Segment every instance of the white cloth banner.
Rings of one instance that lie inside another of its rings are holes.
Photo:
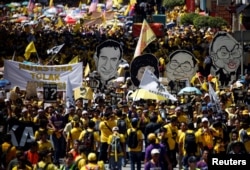
[[[16,86],[20,87],[21,90],[26,90],[27,82],[35,82],[37,85],[37,91],[43,91],[43,84],[57,84],[57,90],[60,91],[65,91],[66,89],[67,80],[69,77],[73,89],[80,87],[81,87],[82,83],[82,76],[83,72],[82,63],[63,65],[30,65],[19,62],[9,60],[5,60],[4,63],[4,78],[8,80],[11,83],[10,88],[12,88]]]
[[[175,97],[171,94],[168,91],[164,85],[160,83],[159,79],[149,70],[147,68],[144,72],[143,76],[141,80],[140,85],[139,87],[147,90],[152,93],[159,95],[160,95],[173,101],[177,101],[176,97]]]

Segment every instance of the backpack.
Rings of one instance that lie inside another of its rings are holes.
[[[117,126],[119,129],[119,133],[122,134],[126,134],[127,130],[127,128],[126,121],[123,119],[118,119],[117,122]]]
[[[94,150],[94,132],[89,132],[91,131],[86,130],[86,134],[85,132],[83,139],[82,144],[85,148],[86,152],[89,152]]]
[[[120,137],[119,135],[114,135],[112,136],[111,147],[111,152],[113,152],[113,154],[116,150],[117,153],[121,153],[122,152],[122,148],[121,144]]]
[[[0,151],[1,155],[1,158],[3,167],[7,167],[6,157],[7,155],[10,151],[13,145],[11,144],[4,153],[2,150],[2,145],[0,145],[1,149],[1,153]]]
[[[138,145],[137,130],[133,131],[131,127],[130,132],[128,135],[127,142],[129,148],[136,148]]]
[[[50,163],[46,163],[44,167],[42,168],[43,167],[39,167],[39,163],[36,164],[37,170],[46,170],[49,164]]]
[[[196,137],[195,136],[194,132],[188,133],[187,131],[185,135],[184,148],[188,154],[191,153],[196,153],[197,149]]]

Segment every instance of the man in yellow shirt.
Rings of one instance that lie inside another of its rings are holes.
[[[36,170],[40,169],[40,168],[48,170],[57,170],[57,168],[51,161],[51,153],[52,155],[51,151],[47,150],[42,150],[44,151],[39,152],[39,157],[40,161],[35,165],[34,165],[33,169]]]
[[[82,131],[79,137],[79,141],[80,141],[83,143],[81,144],[85,146],[85,155],[87,155],[91,152],[92,152],[96,153],[98,150],[100,141],[99,134],[97,131],[94,131],[95,123],[93,120],[90,120],[88,123],[88,127],[87,129]]]
[[[141,130],[139,129],[137,129],[138,124],[138,120],[137,118],[133,118],[131,121],[132,128],[129,128],[127,131],[128,149],[130,161],[131,167],[131,169],[135,169],[135,163],[137,166],[137,170],[141,170],[141,161],[143,146],[143,134]]]
[[[108,141],[109,136],[113,134],[112,129],[112,128],[116,126],[116,124],[117,124],[114,116],[112,116],[112,108],[111,106],[107,106],[104,111],[103,117],[104,116],[102,121],[100,122],[99,127],[101,133],[100,142],[101,142],[100,146],[99,161],[104,161],[104,164],[107,160],[107,157]]]
[[[103,161],[99,161],[97,162],[96,154],[94,153],[90,153],[88,156],[88,164],[83,166],[80,170],[90,170],[94,169],[93,170],[97,169],[100,170],[104,170],[105,168],[104,169],[104,165]]]
[[[177,162],[176,155],[178,147],[177,142],[178,129],[177,124],[178,121],[176,116],[171,116],[170,120],[171,122],[163,127],[166,129],[168,129],[167,130],[163,137],[163,140],[167,140],[166,141],[168,152],[168,156],[173,166],[173,169],[177,164]]]
[[[108,155],[109,159],[110,169],[114,169],[121,170],[122,168],[122,157],[124,157],[126,153],[126,145],[124,135],[118,133],[119,129],[116,125],[115,127],[112,128],[112,130],[113,134],[108,137]]]
[[[5,160],[1,160],[1,162],[0,167],[1,165],[5,168],[7,168],[8,165],[10,161],[16,157],[16,147],[12,145],[11,140],[11,134],[8,133],[5,138],[5,140],[3,144],[1,146],[0,144],[1,148],[0,149],[1,153],[1,157],[3,153],[6,153]]]

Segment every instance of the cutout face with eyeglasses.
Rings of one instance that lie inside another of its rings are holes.
[[[197,62],[193,54],[185,50],[177,50],[170,55],[170,60],[167,64],[166,69],[168,79],[173,81],[178,80],[183,80],[188,79],[190,80],[196,72],[197,68],[196,62],[197,64]]]
[[[220,68],[227,72],[228,73],[235,72],[238,68],[241,62],[242,51],[242,47],[241,46],[230,34],[226,33],[220,33],[222,34],[218,34],[212,41],[210,49],[210,54],[212,59],[215,66],[215,67]]]

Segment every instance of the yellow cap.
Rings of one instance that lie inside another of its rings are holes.
[[[88,157],[88,161],[96,161],[96,154],[94,153],[89,153]]]
[[[154,133],[150,133],[148,136],[148,139],[149,141],[156,140],[156,135]]]
[[[243,110],[242,115],[249,115],[249,111],[247,110]]]

